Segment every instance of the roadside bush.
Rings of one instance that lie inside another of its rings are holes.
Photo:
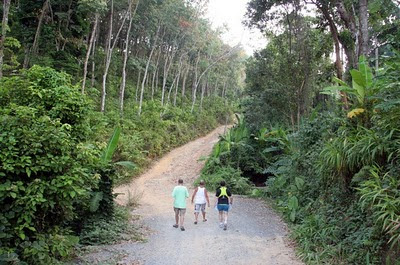
[[[345,118],[342,111],[338,114],[306,119],[296,134],[291,135],[293,149],[277,161],[277,166],[268,170],[275,175],[268,181],[269,195],[276,199],[278,207],[288,219],[296,224],[293,228],[293,233],[300,247],[300,254],[309,264],[395,264],[398,258],[400,237],[398,232],[400,208],[398,188],[400,184],[398,176],[400,171],[399,160],[399,132],[398,127],[400,87],[398,83],[399,64],[394,62],[399,59],[394,58],[386,65],[382,75],[373,81],[373,93],[365,100],[370,104],[365,106],[370,113],[367,117],[353,112]],[[293,206],[299,208],[295,219],[288,215]],[[299,175],[304,181],[304,188],[296,190]],[[361,103],[351,98],[357,104]]]
[[[106,218],[96,215],[93,216],[83,221],[83,228],[82,232],[79,237],[81,244],[86,245],[113,244],[125,240],[142,240],[142,235],[138,231],[137,227],[131,222],[131,216],[129,208],[118,206],[116,205],[114,215],[110,218]]]
[[[0,178],[0,202],[2,209],[0,216],[0,254],[14,252],[23,260],[31,264],[43,264],[55,258],[67,256],[75,240],[67,234],[59,233],[61,226],[77,217],[76,212],[77,207],[88,202],[91,189],[97,185],[97,179],[93,177],[92,167],[97,163],[98,151],[95,147],[83,143],[89,134],[87,119],[87,114],[90,109],[89,103],[70,82],[69,76],[49,68],[35,66],[18,76],[2,79],[0,85]]]
[[[399,180],[398,176],[400,171],[398,145],[400,136],[397,126],[398,120],[391,117],[398,115],[397,101],[399,96],[397,83],[381,80],[375,91],[385,89],[386,93],[377,93],[372,101],[370,120],[344,117],[344,111],[317,113],[312,113],[308,119],[304,119],[298,130],[291,133],[283,129],[264,129],[250,133],[245,122],[239,121],[214,147],[213,151],[204,168],[201,177],[210,183],[211,187],[217,186],[219,181],[230,176],[240,179],[251,170],[255,174],[261,172],[268,175],[266,192],[255,191],[251,194],[264,194],[275,199],[276,206],[293,228],[293,236],[299,244],[299,254],[308,264],[395,264],[398,258],[399,240]],[[392,79],[399,78],[391,72],[395,66],[386,72]],[[387,90],[380,86],[391,86]]]
[[[241,176],[241,171],[232,167],[210,166],[206,166],[205,170],[203,170],[201,175],[199,179],[195,180],[195,185],[198,185],[200,179],[204,180],[208,189],[211,191],[215,191],[220,185],[219,183],[223,180],[225,181],[227,185],[233,193],[238,194],[248,194],[251,190],[251,185],[248,179]]]

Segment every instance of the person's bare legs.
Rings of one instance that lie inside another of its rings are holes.
[[[180,217],[180,224],[181,230],[184,230],[184,225],[183,227],[184,221],[184,214],[181,214]]]
[[[197,212],[194,213],[195,217],[195,224],[197,224],[198,220],[199,213]]]
[[[219,211],[219,219],[220,225],[222,228],[223,222],[223,211]]]
[[[179,214],[177,210],[175,213],[176,226],[180,225],[179,224]]]
[[[228,213],[229,212],[224,212],[224,230],[228,229],[227,228]]]
[[[208,220],[206,218],[206,212],[204,211],[202,212],[203,220],[204,221]]]

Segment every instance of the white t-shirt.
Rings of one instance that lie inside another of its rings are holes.
[[[195,196],[195,201],[194,199],[195,204],[205,204],[206,202],[205,192],[205,188],[204,187],[202,188],[203,187],[198,187],[197,190],[197,192]]]

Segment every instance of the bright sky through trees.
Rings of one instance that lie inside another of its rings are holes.
[[[221,27],[225,24],[228,28],[228,31],[223,34],[223,39],[227,44],[234,45],[241,43],[247,54],[251,56],[254,51],[265,47],[267,41],[257,29],[250,30],[242,24],[246,10],[246,6],[249,0],[210,0],[206,17],[210,19],[214,28]]]

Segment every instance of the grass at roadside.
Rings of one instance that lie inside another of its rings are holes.
[[[122,206],[116,206],[114,215],[109,219],[102,218],[100,217],[96,218],[96,217],[91,218],[85,222],[82,232],[80,236],[80,243],[83,245],[91,245],[114,244],[123,241],[143,241],[144,237],[139,226],[137,221],[139,217],[131,215],[130,208]]]

